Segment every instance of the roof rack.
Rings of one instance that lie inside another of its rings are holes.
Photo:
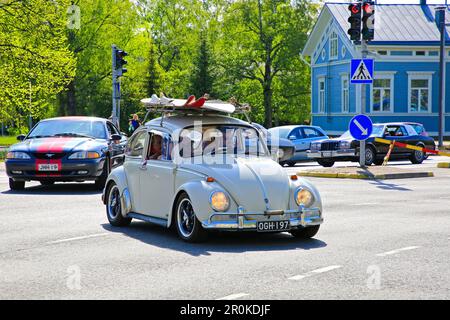
[[[252,110],[249,104],[239,104],[233,96],[228,103],[220,100],[207,100],[202,107],[192,107],[186,106],[186,99],[170,99],[165,97],[160,99],[156,98],[146,98],[141,100],[147,110],[147,112],[142,123],[144,123],[150,113],[162,113],[161,123],[162,125],[165,115],[168,113],[202,113],[200,114],[209,113],[244,114],[247,120],[251,123],[248,113]]]

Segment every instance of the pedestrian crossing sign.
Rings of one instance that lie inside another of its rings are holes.
[[[358,84],[367,83],[369,84],[373,82],[374,59],[352,59],[351,64],[351,83]]]

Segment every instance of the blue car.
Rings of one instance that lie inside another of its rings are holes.
[[[17,136],[20,142],[10,147],[7,154],[5,164],[11,190],[23,190],[27,181],[38,181],[44,185],[50,185],[57,181],[65,182],[70,181],[80,182],[89,180],[93,180],[98,188],[102,189],[109,173],[113,167],[120,164],[123,159],[124,149],[128,138],[122,133],[109,121],[105,119],[92,117],[59,117],[40,121],[27,135]]]
[[[323,129],[317,126],[303,125],[291,125],[289,126],[285,126],[275,127],[268,130],[272,138],[288,139],[294,144],[295,148],[295,153],[291,158],[284,160],[282,164],[286,164],[289,166],[295,166],[296,163],[300,161],[308,160],[307,151],[310,150],[311,143],[329,138]]]

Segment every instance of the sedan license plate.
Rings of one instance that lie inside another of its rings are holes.
[[[322,156],[325,157],[331,157],[332,153],[329,151],[325,151],[327,152],[322,152]]]
[[[271,221],[257,222],[257,231],[260,232],[284,231],[291,229],[290,228],[290,223],[287,219],[283,221]]]
[[[38,170],[41,171],[59,171],[59,167],[58,164],[39,164],[38,166]]]

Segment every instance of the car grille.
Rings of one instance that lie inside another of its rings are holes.
[[[66,154],[67,153],[54,153],[48,152],[46,153],[36,153],[32,154],[38,159],[42,159],[51,160],[59,159],[63,158]]]
[[[339,141],[332,141],[328,142],[322,142],[321,145],[321,151],[325,151],[338,150],[339,148]]]

